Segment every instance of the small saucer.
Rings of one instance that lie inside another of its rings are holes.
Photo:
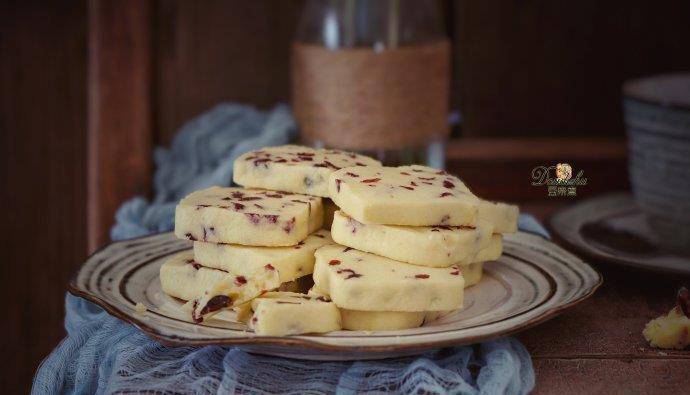
[[[659,245],[643,214],[636,205],[631,194],[616,194],[585,200],[555,214],[550,222],[553,232],[575,249],[589,256],[613,263],[644,269],[690,275],[690,257],[669,251]]]

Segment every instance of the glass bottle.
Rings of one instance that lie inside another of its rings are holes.
[[[431,0],[307,0],[293,47],[291,63],[292,103],[303,141],[310,145],[344,149],[366,153],[389,165],[423,163],[442,168],[445,161],[445,141],[449,135],[448,108],[450,81],[450,45],[445,33],[439,2]]]

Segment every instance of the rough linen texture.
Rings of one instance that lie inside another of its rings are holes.
[[[482,394],[525,394],[534,387],[534,372],[529,354],[516,339],[506,338],[477,345],[431,351],[419,356],[377,361],[347,362],[311,362],[248,354],[239,348],[215,346],[170,348],[156,343],[132,326],[109,315],[97,305],[67,294],[65,325],[68,335],[42,363],[35,376],[32,392],[36,394],[75,393],[79,394],[106,393],[285,393],[289,394],[326,393],[350,394],[368,392]],[[295,123],[286,106],[280,106],[266,114],[249,107],[225,104],[217,107],[186,124],[173,141],[170,149],[156,149],[155,156],[157,169],[154,179],[155,198],[151,203],[139,197],[124,203],[116,215],[117,222],[110,235],[116,240],[172,229],[175,203],[182,197],[194,190],[214,185],[229,185],[232,179],[232,161],[241,153],[268,145],[286,144],[295,135]],[[533,232],[546,235],[540,225],[530,217],[523,217],[520,223]]]

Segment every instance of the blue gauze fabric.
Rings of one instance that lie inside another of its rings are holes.
[[[170,348],[157,343],[132,326],[112,317],[95,304],[67,294],[65,325],[68,335],[42,363],[34,379],[33,394],[75,393],[79,394],[133,392],[179,393],[326,393],[349,394],[369,392],[481,394],[525,394],[534,387],[535,378],[530,356],[522,344],[510,337],[474,345],[430,351],[418,356],[376,361],[342,362],[312,362],[249,354],[236,347],[209,346]],[[113,239],[118,240],[172,229],[175,203],[191,191],[214,185],[229,185],[232,178],[232,163],[237,156],[247,151],[269,145],[285,144],[295,137],[295,124],[287,106],[278,106],[266,114],[246,106],[222,104],[184,125],[168,149],[159,148],[155,152],[156,173],[154,178],[155,198],[150,202],[143,198],[135,198],[123,204],[116,215],[116,224],[110,233]],[[524,229],[547,236],[541,225],[528,215],[519,220]]]

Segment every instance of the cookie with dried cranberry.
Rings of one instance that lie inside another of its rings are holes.
[[[321,228],[323,220],[322,198],[291,193],[254,189],[212,187],[202,190],[196,191],[181,200],[176,208],[175,219],[175,233],[177,237],[197,241],[216,243],[227,243],[260,246],[289,246],[296,245],[310,234]]]
[[[222,280],[230,273],[250,279],[253,274],[271,261],[264,260],[233,260],[224,264],[220,264],[215,267],[209,267],[201,264],[190,249],[171,256],[160,268],[159,275],[162,291],[170,296],[187,301],[199,296]],[[313,284],[310,274],[313,270],[314,260],[313,253],[314,247],[309,253],[297,255],[288,253],[286,257],[280,257],[278,252],[268,255],[259,253],[259,256],[277,258],[271,260],[277,272],[281,283],[278,289],[287,291],[306,292]],[[295,247],[274,247],[284,253]],[[252,254],[239,254],[250,259]],[[270,247],[243,247],[264,249]],[[325,245],[319,242],[319,246]],[[311,235],[308,239],[315,236]]]
[[[248,275],[253,271],[270,263],[278,270],[281,282],[288,282],[312,273],[314,264],[314,251],[322,246],[333,243],[329,232],[325,230],[319,230],[293,246],[277,247],[248,246],[236,244],[223,244],[194,241],[194,253],[195,261],[206,267],[220,269],[240,275]]]
[[[381,166],[380,162],[366,156],[344,151],[332,149],[315,149],[307,147],[294,145],[285,145],[276,147],[268,147],[243,154],[235,160],[233,170],[233,181],[237,184],[247,187],[286,191],[324,197],[329,197],[328,180],[331,173],[342,168],[348,167]]]
[[[485,221],[478,221],[476,226],[445,226],[441,225],[426,227],[372,224],[365,224],[360,222],[341,211],[337,211],[334,215],[331,231],[334,241],[340,244],[400,261],[422,266],[435,267],[447,267],[471,257],[480,250],[488,246],[493,232],[493,225]]]
[[[201,294],[187,302],[185,309],[190,309],[192,319],[196,322],[201,322],[205,319],[223,310],[238,306],[248,302],[257,297],[269,291],[279,288],[281,284],[278,272],[271,264],[266,264],[265,266],[253,271],[250,275],[246,276],[237,275],[233,273],[227,273],[222,279],[203,291]]]
[[[211,287],[220,281],[228,274],[226,270],[212,269],[204,267],[194,260],[194,256],[191,250],[186,250],[171,257],[160,268],[159,276],[163,292],[170,296],[187,301],[198,296],[206,289]]]
[[[430,226],[438,225],[451,226],[475,225],[480,200],[470,191],[460,179],[443,171],[417,165],[398,167],[352,167],[339,170],[330,175],[329,186],[330,198],[347,214],[360,222],[391,225]]]
[[[253,329],[256,334],[262,336],[281,336],[311,333],[323,333],[341,330],[341,314],[335,304],[322,298],[317,298],[302,294],[287,292],[269,292],[251,301],[253,313],[247,324]]]
[[[329,296],[338,307],[353,310],[376,311],[429,311],[452,310],[462,308],[464,281],[460,267],[454,265],[448,268],[432,268],[413,265],[335,244],[318,248],[315,253],[316,261],[313,276],[316,290]]]

